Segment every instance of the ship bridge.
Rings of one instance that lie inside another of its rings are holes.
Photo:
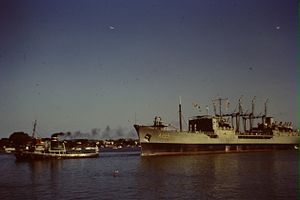
[[[227,129],[231,129],[231,127],[229,123],[224,119],[217,116],[205,115],[201,116],[196,116],[189,119],[189,131],[192,132],[200,131],[207,132],[213,132],[217,129],[220,128]]]

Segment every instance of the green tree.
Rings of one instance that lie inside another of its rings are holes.
[[[10,135],[9,140],[12,141],[13,145],[17,148],[25,146],[31,141],[32,141],[32,139],[27,133],[21,132],[15,132]]]

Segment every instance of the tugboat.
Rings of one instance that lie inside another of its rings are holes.
[[[56,133],[51,136],[51,140],[43,141],[41,139],[35,138],[36,121],[35,120],[33,132],[33,138],[32,143],[29,148],[17,150],[15,153],[15,156],[17,160],[32,160],[55,159],[61,159],[84,158],[92,158],[99,157],[99,149],[97,145],[94,146],[96,147],[87,147],[83,149],[77,150],[67,150],[64,141],[59,141],[58,136],[63,134],[61,133]]]
[[[141,156],[162,155],[211,153],[216,152],[220,153],[225,152],[236,152],[261,151],[283,149],[298,149],[299,141],[299,130],[293,129],[291,122],[282,122],[278,123],[271,117],[267,115],[267,105],[268,99],[265,103],[265,111],[263,115],[254,115],[255,101],[254,97],[252,101],[252,113],[243,112],[241,104],[241,97],[239,100],[238,111],[228,114],[222,113],[222,103],[228,99],[219,99],[214,100],[214,115],[205,115],[190,117],[188,124],[188,130],[182,130],[181,101],[179,103],[179,130],[163,123],[160,117],[155,117],[153,125],[134,125],[140,141],[141,147]],[[258,123],[257,127],[254,126],[254,119],[261,119],[261,123]],[[219,105],[219,113],[216,112],[217,102]]]

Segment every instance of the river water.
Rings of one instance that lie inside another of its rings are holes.
[[[99,158],[66,160],[51,160],[27,162],[16,162],[13,154],[0,154],[0,168],[1,172],[0,183],[0,199],[41,199],[45,200],[62,199],[161,199],[278,199],[298,199],[298,151],[275,151],[273,152],[260,152],[216,154],[181,156],[140,157],[137,152],[102,153]],[[114,173],[117,169],[118,173]]]

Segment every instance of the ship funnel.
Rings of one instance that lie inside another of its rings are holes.
[[[58,133],[55,133],[51,135],[51,138],[61,136],[65,134],[62,132]]]

